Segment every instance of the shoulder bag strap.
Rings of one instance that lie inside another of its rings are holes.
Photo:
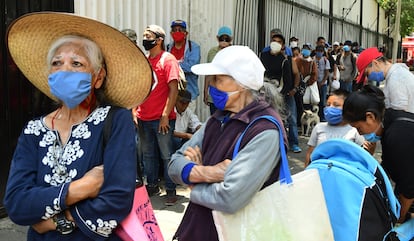
[[[112,125],[114,113],[119,109],[122,107],[115,106],[111,106],[106,118],[105,121],[103,129],[103,148],[105,149],[106,146],[110,138],[112,130]],[[139,187],[143,185],[143,176],[141,168],[139,163],[137,163],[137,170],[136,187]]]
[[[279,130],[279,144],[281,155],[281,166],[279,176],[280,182],[288,184],[292,183],[291,173],[290,173],[287,156],[285,146],[284,144],[283,131],[281,124],[272,116],[268,115],[263,115],[265,116],[260,116],[253,120],[246,128],[242,133],[238,139],[235,146],[233,153],[233,158],[235,158],[239,150],[242,139],[245,134],[250,127],[257,121],[261,119],[264,119],[269,121],[275,124]]]

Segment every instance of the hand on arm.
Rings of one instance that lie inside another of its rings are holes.
[[[57,225],[54,220],[54,219],[55,216],[45,220],[43,220],[33,225],[32,226],[32,227],[37,233],[42,234],[51,231],[56,230],[57,226]],[[69,210],[65,210],[64,212],[65,212],[66,219],[72,222],[74,222],[74,220]]]
[[[193,183],[213,183],[220,182],[224,180],[224,175],[228,165],[231,163],[231,160],[227,159],[213,166],[202,166],[202,156],[200,148],[197,146],[193,147],[188,147],[183,153],[186,159],[190,160],[196,163],[196,164],[192,169],[189,176],[189,181]]]
[[[104,175],[103,173],[104,169],[103,165],[94,167],[90,170],[81,178],[70,183],[66,199],[66,206],[70,206],[80,201],[90,198],[94,198],[98,195],[102,185],[104,181]]]
[[[222,182],[224,179],[225,172],[228,166],[231,162],[231,160],[227,159],[225,159],[225,160],[213,166],[209,166],[195,165],[190,172],[189,181],[193,183],[213,183]]]
[[[46,220],[43,220],[31,226],[37,233],[41,234],[54,230],[56,230],[56,225],[53,220],[53,218],[50,218]]]

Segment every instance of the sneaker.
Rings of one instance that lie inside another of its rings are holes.
[[[148,194],[150,197],[156,195],[158,195],[160,193],[160,189],[158,185],[154,184],[148,184],[147,186],[146,184],[146,189]]]
[[[175,189],[174,191],[168,191],[167,189],[167,192],[165,204],[167,206],[172,206],[176,204],[178,200],[178,195],[177,197]]]
[[[294,153],[300,153],[302,150],[298,145],[294,144],[291,149]]]

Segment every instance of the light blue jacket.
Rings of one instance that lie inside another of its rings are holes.
[[[191,93],[192,99],[193,100],[194,100],[199,96],[198,79],[198,75],[194,74],[191,70],[192,66],[200,63],[200,46],[196,43],[193,41],[187,40],[186,43],[185,47],[184,58],[182,62],[181,61],[180,66],[183,70],[185,74],[187,82],[187,90]],[[172,46],[174,46],[174,42],[172,42],[167,45],[167,51],[171,53]]]

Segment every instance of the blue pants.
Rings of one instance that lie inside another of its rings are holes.
[[[159,173],[159,160],[158,156],[163,160],[164,170],[165,187],[167,191],[175,190],[176,186],[172,181],[168,175],[168,166],[173,150],[172,134],[173,134],[175,124],[175,120],[170,120],[169,122],[170,128],[168,133],[164,134],[158,132],[159,120],[149,121],[143,121],[139,120],[139,140],[141,143],[142,156],[143,170],[144,175],[147,177],[147,181],[148,185],[152,186],[157,184]]]
[[[342,89],[348,91],[350,94],[352,91],[352,83],[353,85],[352,81],[347,82],[342,80],[340,80],[340,89]]]
[[[294,144],[298,145],[298,137],[297,118],[297,109],[295,100],[294,96],[285,96],[285,103],[289,113],[287,119],[289,132],[288,130],[288,138],[290,148]]]

